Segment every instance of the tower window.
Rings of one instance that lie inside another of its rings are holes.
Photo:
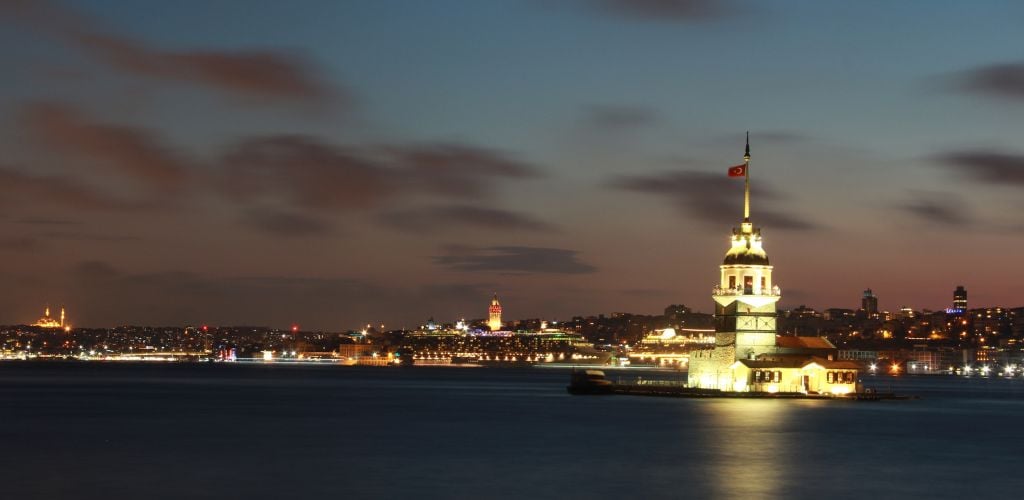
[[[729,276],[729,288],[735,288],[736,286],[736,276]]]

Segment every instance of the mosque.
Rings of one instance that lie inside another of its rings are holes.
[[[45,307],[44,315],[31,326],[42,328],[51,329],[67,329],[71,326],[66,324],[65,310],[62,306],[60,313],[59,319],[52,317],[49,306]]]
[[[852,362],[835,360],[836,347],[823,337],[779,336],[776,329],[776,304],[781,297],[781,290],[772,280],[773,269],[763,246],[760,229],[754,226],[750,218],[750,150],[748,137],[743,164],[729,169],[729,177],[744,177],[744,218],[739,228],[734,228],[729,249],[720,268],[720,282],[713,289],[716,325],[714,345],[690,352],[688,382],[691,387],[740,392],[781,392],[815,394],[845,394],[857,391],[858,364]]]

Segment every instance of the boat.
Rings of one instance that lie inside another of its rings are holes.
[[[571,394],[576,395],[587,395],[612,394],[612,382],[606,379],[603,371],[588,369],[586,370],[573,370],[571,377],[570,383],[567,387],[567,391]]]

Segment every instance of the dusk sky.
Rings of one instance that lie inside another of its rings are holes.
[[[861,290],[872,287],[883,309],[949,307],[955,286],[967,286],[971,305],[1024,306],[1024,134],[1024,3],[1014,2],[609,0],[405,1],[0,1],[0,228],[0,324],[31,323],[47,304],[66,307],[75,326],[214,324],[341,330],[382,322],[389,328],[485,316],[491,293],[499,293],[507,318],[557,318],[620,311],[653,314],[674,303],[711,313],[711,294],[732,228],[742,219],[742,181],[726,177],[728,167],[742,163],[744,131],[751,135],[752,220],[761,229],[784,307],[858,307]]]

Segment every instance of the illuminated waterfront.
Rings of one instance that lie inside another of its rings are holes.
[[[0,366],[4,486],[9,498],[125,498],[146,490],[148,498],[414,497],[559,498],[679,498],[682,491],[708,498],[919,498],[1015,497],[1024,483],[1016,472],[1017,454],[1024,440],[1014,429],[1024,411],[1024,383],[1021,379],[925,377],[864,377],[868,386],[921,395],[921,401],[841,404],[813,401],[727,400],[615,397],[574,397],[566,394],[567,370],[530,368],[459,369],[422,367],[416,369],[235,364],[8,363]]]

